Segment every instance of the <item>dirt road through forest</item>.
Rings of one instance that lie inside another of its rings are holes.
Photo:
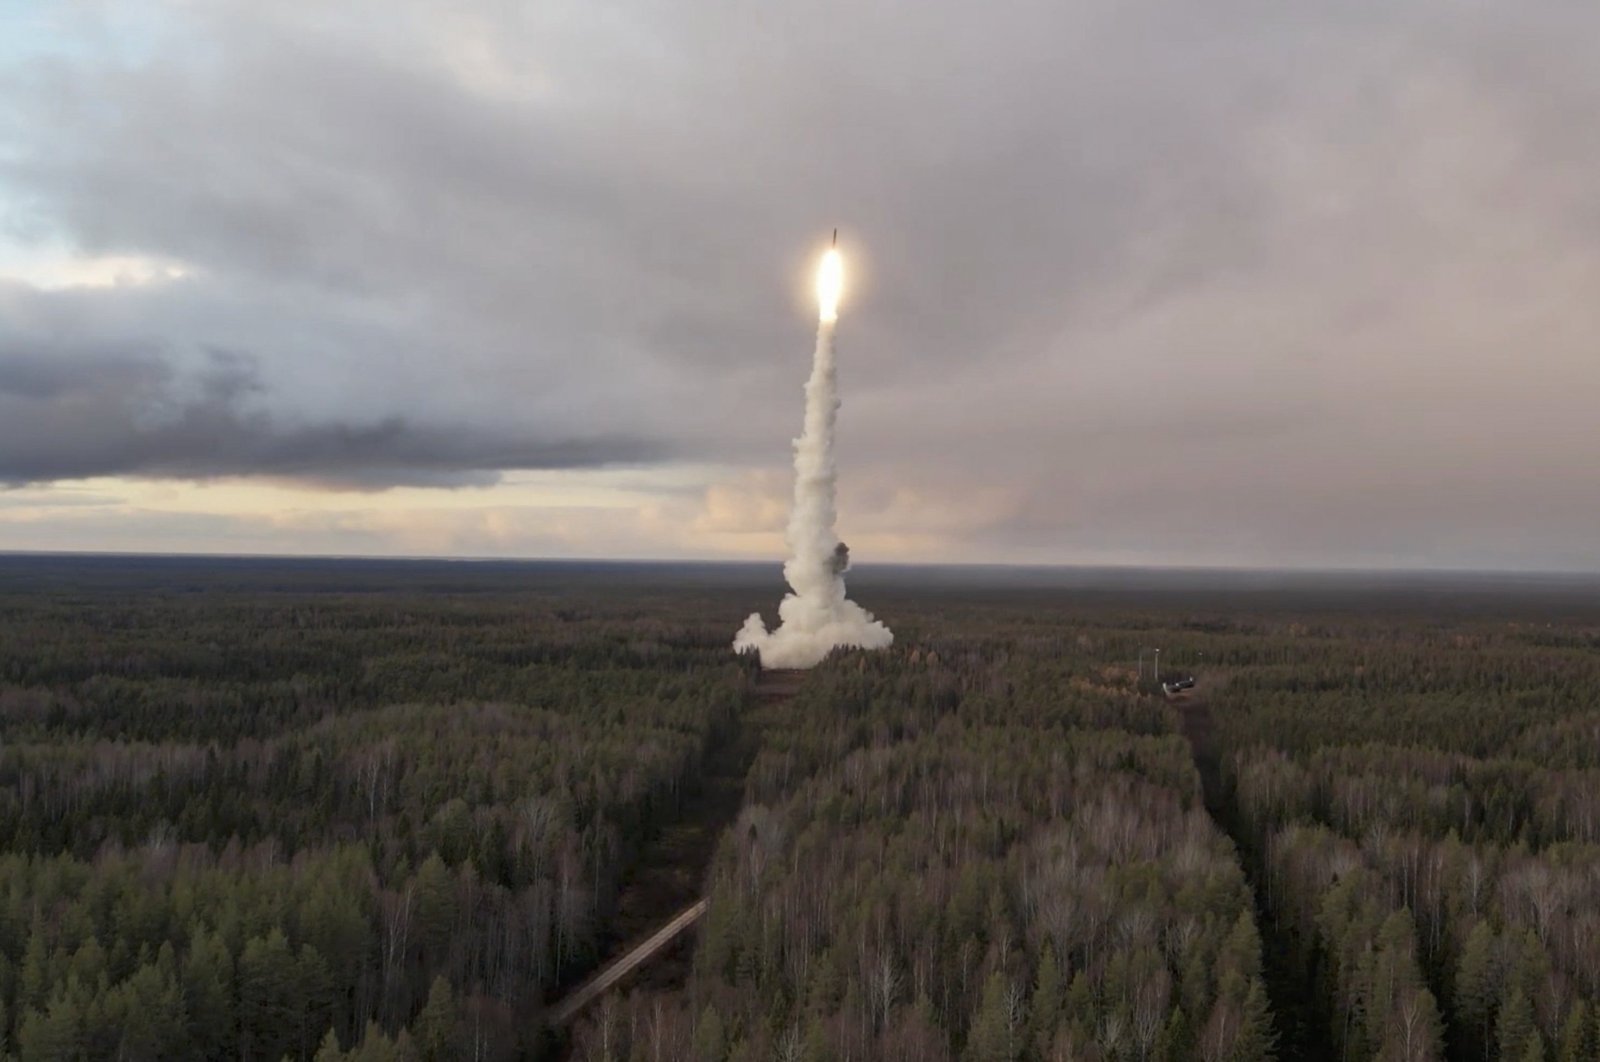
[[[623,884],[616,913],[601,938],[601,957],[584,983],[565,985],[566,991],[548,1012],[553,1024],[565,1025],[607,992],[622,984],[664,991],[684,986],[692,957],[693,924],[705,908],[699,895],[722,832],[735,821],[742,807],[745,778],[760,737],[741,721],[711,754],[699,790],[685,801],[681,814],[648,844]],[[751,691],[749,701],[752,706],[771,706],[791,699],[805,681],[805,671],[764,671]]]
[[[1299,1062],[1334,1062],[1326,1014],[1318,1006],[1314,987],[1289,959],[1290,944],[1264,903],[1260,861],[1242,833],[1222,781],[1220,757],[1210,705],[1204,695],[1197,694],[1173,700],[1184,736],[1188,739],[1202,784],[1206,808],[1213,820],[1234,842],[1254,896],[1256,920],[1262,939],[1263,971],[1277,1033],[1276,1058]]]

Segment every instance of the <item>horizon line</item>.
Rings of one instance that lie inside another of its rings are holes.
[[[852,567],[854,571],[877,569],[928,569],[1022,571],[1140,572],[1186,574],[1351,575],[1458,575],[1600,579],[1600,569],[1325,565],[1321,566],[1212,564],[953,561],[866,561]],[[0,548],[0,558],[146,558],[212,560],[389,562],[408,563],[680,565],[724,567],[782,567],[783,558],[764,559],[628,557],[586,556],[582,557],[413,554],[380,554],[201,552],[122,550],[37,550]]]

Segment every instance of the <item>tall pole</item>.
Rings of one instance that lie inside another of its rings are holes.
[[[1160,681],[1159,676],[1159,658],[1160,648],[1154,649],[1153,667],[1154,669],[1154,681],[1159,685]]]

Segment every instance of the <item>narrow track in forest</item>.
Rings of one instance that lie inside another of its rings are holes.
[[[593,977],[551,1008],[548,1015],[548,1025],[557,1028],[564,1027],[584,1009],[640,966],[649,961],[664,948],[675,942],[679,935],[695,924],[706,910],[707,900],[701,899],[692,904],[647,938],[604,967]]]
[[[1336,1055],[1332,1046],[1327,1010],[1319,1001],[1315,986],[1290,958],[1291,941],[1266,904],[1259,856],[1244,835],[1221,780],[1220,758],[1210,706],[1203,695],[1190,695],[1173,700],[1183,735],[1188,739],[1202,786],[1206,809],[1217,826],[1232,839],[1252,891],[1257,925],[1262,941],[1262,973],[1272,1010],[1276,1039],[1276,1057],[1287,1062],[1334,1062]]]
[[[701,895],[706,875],[720,838],[742,809],[746,773],[756,753],[760,735],[740,721],[708,757],[706,774],[676,820],[664,827],[644,850],[622,885],[616,911],[600,941],[601,957],[582,984],[567,984],[565,994],[546,1011],[546,1026],[556,1031],[571,1024],[586,1008],[622,984],[664,992],[683,987],[689,974],[694,926],[707,906]],[[792,699],[804,682],[806,671],[763,671],[749,695],[750,706],[768,707]],[[567,1057],[564,1046],[555,1057]]]

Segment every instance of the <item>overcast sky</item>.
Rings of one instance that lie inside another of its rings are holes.
[[[758,3],[741,0],[264,3],[254,0],[21,1],[0,6],[0,549],[777,558],[814,323],[809,271],[836,224],[850,273],[840,326],[842,531],[860,562],[919,560],[1026,562],[1600,569],[1600,529],[1600,7],[1591,0],[1077,0]]]

